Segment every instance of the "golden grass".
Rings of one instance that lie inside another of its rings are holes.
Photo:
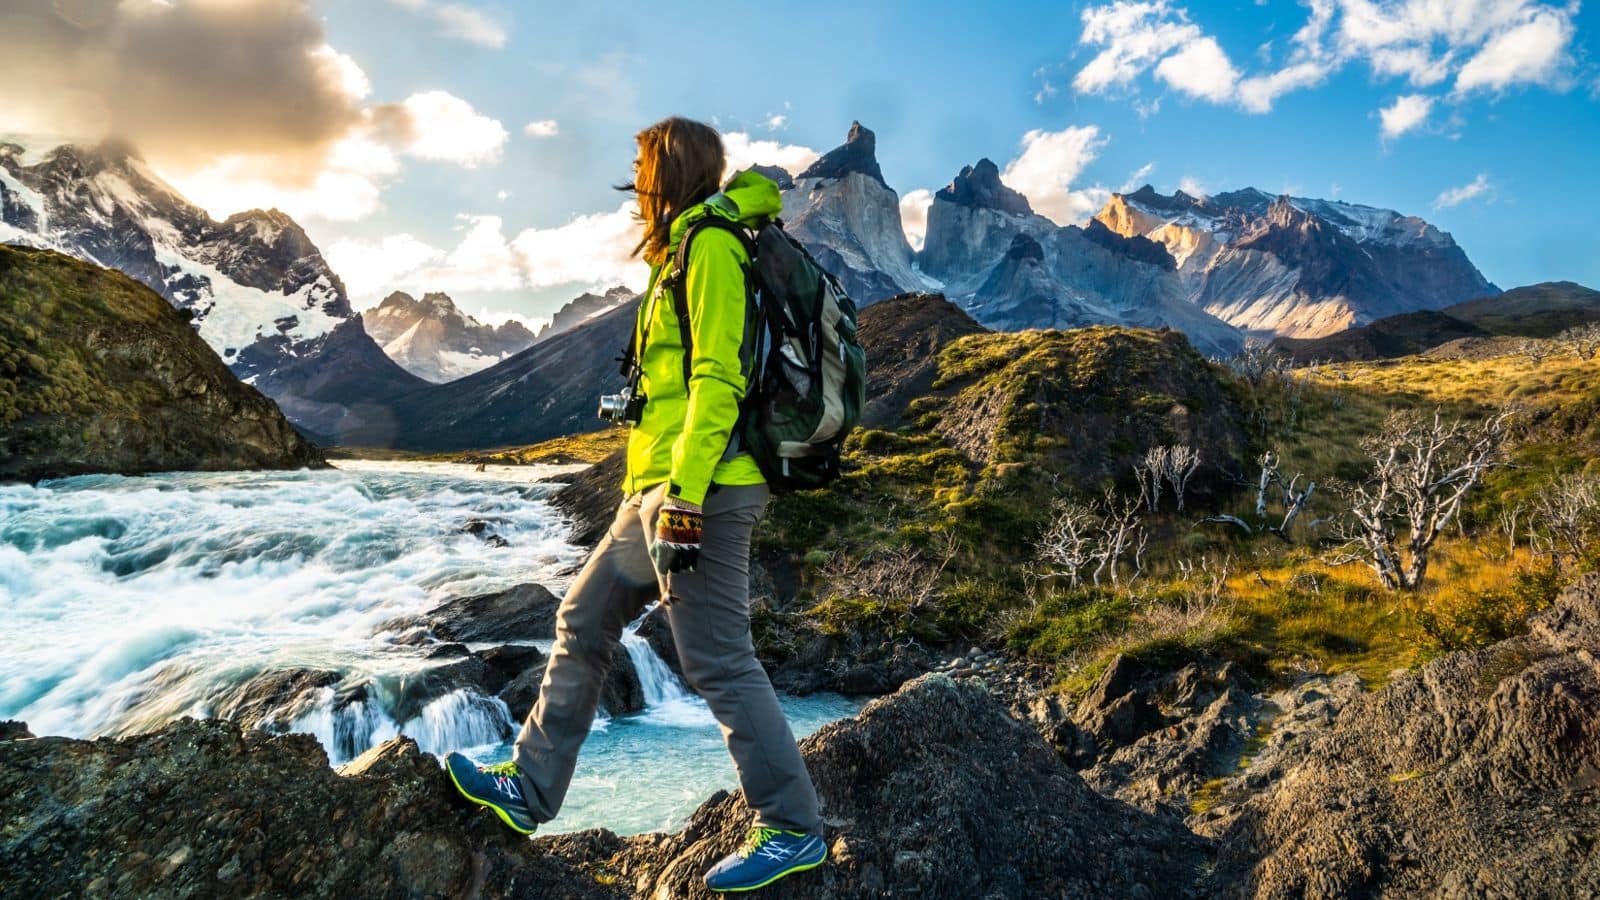
[[[628,429],[608,427],[600,430],[554,438],[530,445],[427,455],[424,459],[464,463],[482,463],[505,465],[526,465],[544,463],[596,463],[626,445]]]
[[[1578,398],[1600,387],[1600,361],[1579,359],[1574,356],[1552,357],[1537,365],[1524,355],[1510,355],[1487,359],[1439,359],[1423,356],[1412,356],[1391,360],[1345,363],[1319,367],[1310,377],[1315,383],[1352,389],[1397,407],[1411,405],[1441,405],[1449,407],[1502,407],[1515,403],[1555,403]]]

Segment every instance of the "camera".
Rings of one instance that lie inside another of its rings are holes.
[[[637,425],[640,421],[646,398],[643,394],[636,394],[632,385],[622,389],[619,393],[602,395],[599,399],[598,416],[617,424]]]

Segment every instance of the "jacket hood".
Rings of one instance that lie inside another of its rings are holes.
[[[782,207],[781,193],[775,181],[753,170],[746,170],[735,175],[720,192],[680,214],[674,221],[670,232],[669,250],[675,250],[683,235],[691,225],[708,215],[717,215],[751,228],[759,227],[766,219],[779,215]]]

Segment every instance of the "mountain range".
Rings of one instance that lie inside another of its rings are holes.
[[[966,166],[931,200],[924,246],[914,250],[905,237],[897,193],[882,176],[873,131],[854,122],[843,142],[797,175],[763,166],[782,189],[785,227],[837,276],[862,306],[904,293],[941,292],[983,327],[1000,330],[1104,324],[1179,329],[1208,356],[1230,355],[1251,338],[1323,336],[1396,314],[1436,309],[1498,293],[1447,234],[1414,216],[1355,204],[1281,196],[1248,189],[1202,198],[1145,188],[1115,195],[1085,226],[1061,225],[1038,213],[987,158]],[[353,313],[342,283],[300,227],[282,212],[251,210],[217,222],[159,179],[130,147],[111,141],[91,148],[60,146],[33,163],[16,143],[0,145],[0,242],[48,247],[125,272],[191,313],[196,329],[239,376],[276,400],[296,426],[321,442],[445,449],[538,439],[558,432],[519,421],[552,414],[566,432],[587,427],[594,396],[606,387],[627,328],[617,314],[634,296],[623,287],[575,298],[536,336],[515,322],[493,328],[466,316],[443,294],[395,294],[364,314]]]
[[[531,345],[536,335],[520,322],[511,319],[497,326],[483,324],[457,308],[449,296],[443,293],[427,293],[419,300],[404,292],[395,291],[377,306],[363,311],[361,317],[365,329],[389,357],[413,374],[430,382],[442,383],[480,371]]]

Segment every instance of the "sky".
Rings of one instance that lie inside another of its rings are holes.
[[[1111,0],[1107,2],[697,2],[676,7],[609,0],[558,3],[491,0],[7,0],[0,12],[0,52],[13,76],[0,89],[0,133],[25,137],[31,146],[123,134],[180,191],[219,217],[244,208],[277,206],[298,218],[347,284],[356,308],[374,305],[391,290],[444,290],[480,320],[540,319],[581,291],[644,278],[630,251],[635,227],[615,184],[628,176],[635,131],[666,115],[690,115],[720,127],[733,165],[767,161],[798,170],[843,139],[853,119],[874,130],[885,179],[898,192],[912,243],[933,192],[978,158],[989,157],[1038,210],[1063,224],[1082,224],[1113,192],[1143,185],[1202,194],[1248,187],[1399,209],[1449,230],[1487,277],[1504,287],[1564,278],[1600,287],[1600,64],[1595,48],[1600,15],[1572,0]]]

